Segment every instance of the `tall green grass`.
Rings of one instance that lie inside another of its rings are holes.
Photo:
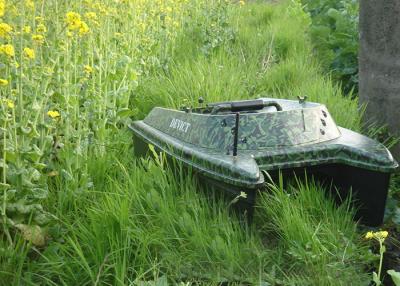
[[[366,277],[360,274],[364,269],[361,260],[370,261],[370,258],[365,247],[361,247],[357,243],[356,225],[352,222],[350,200],[348,200],[338,207],[332,197],[321,191],[323,187],[312,181],[301,181],[295,180],[284,189],[283,180],[281,176],[280,183],[269,185],[270,193],[264,193],[260,199],[258,215],[258,222],[262,227],[262,232],[277,239],[279,247],[285,248],[284,261],[290,265],[291,280],[297,281],[295,285],[362,285],[367,284]]]
[[[191,173],[178,168],[173,171],[168,164],[148,159],[136,161],[129,158],[132,151],[128,145],[129,133],[116,151],[111,150],[106,156],[90,160],[88,164],[95,188],[86,190],[78,198],[72,193],[60,199],[57,193],[53,193],[49,201],[75,202],[69,213],[60,213],[60,225],[52,230],[54,239],[47,248],[31,261],[21,273],[21,281],[57,285],[124,285],[167,278],[172,284],[184,281],[204,283],[236,282],[271,285],[279,284],[284,285],[364,285],[368,280],[362,269],[369,258],[365,245],[361,246],[347,203],[339,208],[325,196],[320,187],[312,183],[294,184],[284,191],[282,186],[273,185],[270,193],[261,194],[256,211],[256,217],[252,225],[243,225],[234,214],[229,212],[229,201],[220,198],[217,190],[205,190],[199,187]],[[59,181],[54,183],[59,191],[68,188],[68,182]],[[58,206],[54,205],[50,210],[57,213]]]
[[[48,227],[49,240],[45,248],[39,249],[25,243],[19,237],[14,251],[0,255],[0,280],[12,285],[160,285],[193,282],[215,285],[221,282],[246,283],[257,285],[367,285],[369,280],[364,270],[371,257],[361,241],[347,203],[338,209],[329,197],[324,196],[322,187],[310,182],[289,184],[287,188],[280,184],[270,186],[271,191],[260,196],[257,204],[255,219],[252,225],[243,224],[237,216],[228,210],[230,202],[220,198],[217,190],[207,190],[199,186],[195,177],[176,166],[170,166],[161,158],[157,160],[133,158],[130,134],[123,128],[106,134],[109,141],[102,153],[91,152],[83,164],[87,175],[78,181],[65,176],[50,177],[48,181],[51,191],[44,207],[54,217],[55,223]],[[200,13],[191,20],[198,24],[187,26],[185,31],[179,35],[173,57],[163,71],[154,71],[141,80],[131,99],[131,107],[137,109],[139,118],[144,116],[154,105],[172,106],[195,105],[200,95],[207,101],[215,101],[263,96],[294,98],[298,95],[308,95],[309,99],[327,104],[333,116],[340,125],[357,130],[360,126],[356,100],[341,97],[341,90],[322,74],[313,54],[308,35],[309,18],[295,2],[280,4],[248,4],[225,11],[210,11],[225,16],[222,20],[214,15],[206,17]],[[205,22],[212,19],[218,27],[211,33],[204,33]]]

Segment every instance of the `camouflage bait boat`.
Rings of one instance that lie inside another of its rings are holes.
[[[263,189],[267,174],[273,178],[281,171],[284,175],[302,174],[306,173],[321,181],[334,185],[334,191],[344,198],[352,190],[353,196],[359,202],[357,216],[365,225],[378,225],[382,222],[388,190],[390,175],[398,166],[388,150],[381,144],[369,138],[344,128],[338,127],[324,105],[311,102],[267,98],[263,99],[215,103],[192,109],[174,110],[155,107],[143,121],[135,121],[130,127],[134,134],[134,147],[137,154],[145,154],[149,144],[182,162],[213,184],[237,195],[244,191],[250,204],[254,202],[257,190]]]

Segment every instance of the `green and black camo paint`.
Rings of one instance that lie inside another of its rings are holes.
[[[143,121],[135,121],[130,127],[135,134],[135,138],[151,145],[182,161],[208,177],[233,185],[249,188],[258,188],[264,181],[261,171],[268,171],[325,164],[342,164],[374,171],[392,173],[398,166],[388,150],[381,144],[365,136],[343,128],[337,127],[333,119],[324,105],[310,102],[301,103],[293,100],[273,99],[282,106],[283,111],[276,111],[274,107],[268,107],[258,111],[240,113],[238,138],[238,156],[232,156],[233,140],[234,135],[232,131],[235,125],[235,114],[231,112],[226,112],[219,114],[206,114],[167,109],[155,107]],[[265,97],[265,101],[272,100]]]

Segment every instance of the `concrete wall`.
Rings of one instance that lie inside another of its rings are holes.
[[[360,103],[368,103],[365,118],[365,122],[376,121],[382,124],[387,124],[390,132],[400,135],[400,0],[361,0],[360,5],[360,41],[359,64],[359,74],[360,78],[359,89]],[[400,143],[393,150],[395,157],[400,161]]]

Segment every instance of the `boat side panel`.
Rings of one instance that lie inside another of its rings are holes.
[[[319,105],[313,107],[301,109],[294,109],[278,112],[268,110],[275,107],[268,107],[261,112],[246,113],[246,112],[240,114],[239,128],[239,139],[238,150],[260,150],[271,147],[295,146],[302,145],[309,143],[316,143],[328,141],[339,137],[340,133],[335,123],[323,105]],[[204,148],[217,150],[224,153],[231,151],[233,142],[232,130],[235,126],[235,114],[230,113],[217,115],[203,114],[192,112],[185,112],[161,108],[154,108],[150,114],[145,118],[144,122],[148,125],[170,136],[190,144]]]
[[[172,137],[166,135],[149,126],[142,122],[136,122],[130,127],[134,133],[135,147],[138,148],[138,155],[143,154],[147,144],[151,144],[171,156],[181,161],[195,170],[215,180],[223,181],[229,185],[254,189],[263,184],[264,180],[254,159],[247,155],[234,157],[229,155],[213,154],[206,153],[203,149],[188,145],[176,140]]]
[[[325,164],[327,165],[312,166],[301,168],[296,168],[277,170],[268,172],[274,181],[278,180],[279,171],[286,180],[286,183],[293,177],[301,178],[305,176],[311,177],[324,186],[324,190],[328,191],[338,204],[349,198],[350,194],[356,211],[355,215],[355,219],[366,225],[373,226],[377,226],[382,223],[384,215],[390,177],[389,173],[378,172],[341,164]]]
[[[313,144],[295,147],[281,148],[271,148],[262,152],[253,152],[261,170],[268,170],[292,168],[325,164],[339,163],[347,165],[375,171],[386,172],[393,172],[399,166],[385,146],[367,137],[341,127],[342,136],[338,139],[318,144]]]

